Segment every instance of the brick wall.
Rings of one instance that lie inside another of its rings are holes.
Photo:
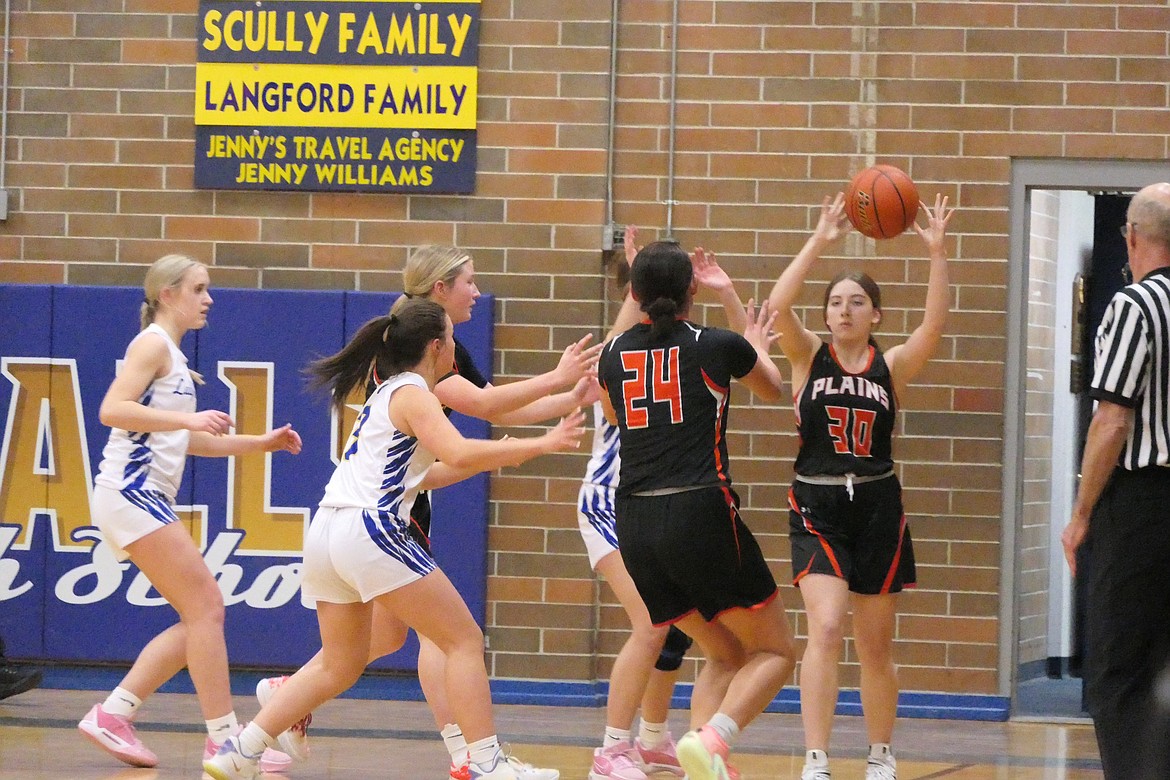
[[[940,2],[768,2],[685,0],[681,5],[673,235],[716,250],[745,297],[765,292],[811,228],[819,201],[875,159],[909,170],[928,200],[941,191],[961,207],[949,244],[955,305],[939,355],[904,402],[897,453],[918,550],[920,588],[903,599],[897,639],[905,689],[994,693],[996,686],[1008,185],[1012,157],[1167,158],[1170,9],[1162,3]],[[193,190],[194,3],[174,0],[14,0],[7,181],[12,213],[0,229],[0,281],[138,284],[145,264],[167,251],[184,251],[211,262],[216,286],[395,289],[408,247],[425,242],[455,243],[474,251],[481,286],[499,296],[496,377],[501,382],[554,366],[558,351],[587,328],[601,329],[600,224],[603,220],[610,4],[539,0],[484,0],[481,45],[478,193],[473,197],[214,192]],[[508,677],[589,679],[605,675],[621,639],[621,612],[597,593],[576,531],[573,504],[584,456],[547,458],[495,478],[489,590],[490,671]],[[615,215],[654,239],[666,225],[670,1],[625,0],[620,12]],[[789,576],[783,500],[795,446],[791,409],[751,404],[736,390],[730,443],[746,516],[783,579]],[[803,299],[809,324],[818,325],[819,284],[844,264],[863,264],[884,286],[887,310],[880,339],[893,344],[920,320],[928,265],[913,234],[878,244],[853,235],[839,258],[825,258]],[[802,628],[798,595],[784,588],[791,619]],[[852,662],[841,682],[857,682]]]

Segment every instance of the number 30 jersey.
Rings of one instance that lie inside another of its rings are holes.
[[[870,345],[867,367],[856,375],[845,371],[838,362],[832,345],[824,342],[814,357],[808,378],[797,398],[796,411],[800,448],[795,465],[796,473],[803,476],[852,474],[856,476],[882,475],[892,469],[892,434],[896,411],[896,402],[888,366],[881,351]]]
[[[599,366],[599,379],[617,414],[620,430],[620,471],[617,492],[619,496],[660,489],[731,485],[725,436],[731,379],[745,376],[756,366],[757,352],[743,336],[725,329],[702,327],[682,319],[668,336],[651,341],[649,323],[641,323],[612,339],[603,351]]]

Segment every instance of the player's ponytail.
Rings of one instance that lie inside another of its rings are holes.
[[[365,323],[345,346],[335,354],[312,362],[306,369],[310,386],[315,389],[328,388],[334,407],[342,408],[353,390],[367,381],[371,366],[376,366],[377,376],[386,378],[416,367],[421,361],[429,344],[446,336],[447,320],[445,312],[438,303],[422,299],[408,299],[396,313],[377,317]]]
[[[674,241],[659,241],[648,245],[638,252],[631,269],[631,284],[634,297],[640,302],[641,308],[651,320],[651,339],[657,339],[671,333],[680,318],[687,314],[691,302],[693,273],[689,255]]]

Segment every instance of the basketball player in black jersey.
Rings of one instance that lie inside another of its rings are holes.
[[[599,364],[603,406],[610,423],[619,426],[621,467],[616,496],[616,528],[621,555],[655,625],[673,624],[698,641],[707,660],[694,685],[690,731],[677,743],[677,755],[690,780],[727,780],[738,775],[727,763],[730,742],[774,697],[792,672],[794,657],[790,631],[773,577],[755,540],[740,517],[737,497],[732,488],[725,440],[731,378],[737,378],[764,401],[781,398],[781,374],[768,355],[772,320],[765,305],[757,316],[749,303],[743,335],[719,328],[702,327],[686,320],[696,288],[689,255],[674,242],[655,242],[640,250],[630,271],[633,294],[648,319],[608,341]]]
[[[807,751],[802,780],[830,780],[827,752],[838,691],[837,673],[846,616],[852,609],[855,640],[861,667],[861,696],[870,746],[866,780],[896,780],[896,766],[890,747],[899,691],[892,657],[897,592],[916,583],[913,552],[891,450],[897,399],[937,349],[950,302],[944,232],[953,213],[941,195],[926,213],[928,227],[913,226],[926,245],[930,263],[924,318],[905,343],[881,352],[871,334],[882,318],[880,289],[868,275],[859,272],[838,274],[826,289],[823,312],[831,338],[826,342],[805,327],[793,308],[809,270],[822,252],[849,232],[842,194],[825,199],[815,231],[775,284],[768,301],[776,313],[780,347],[790,364],[800,443],[789,501],[793,571],[808,613],[809,635],[801,672],[801,707]]]

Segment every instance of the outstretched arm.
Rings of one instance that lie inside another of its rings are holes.
[[[945,245],[946,229],[955,209],[947,209],[948,198],[937,194],[933,209],[923,206],[929,223],[924,229],[915,223],[914,228],[926,245],[930,261],[927,293],[923,321],[911,334],[905,343],[888,349],[886,356],[895,390],[900,393],[922,369],[935,352],[941,339],[946,318],[950,308],[949,276]]]
[[[556,369],[538,376],[498,386],[491,385],[481,388],[457,374],[445,378],[436,385],[435,392],[442,404],[463,414],[485,420],[495,424],[523,424],[523,422],[509,419],[506,415],[536,401],[547,398],[561,388],[574,385],[595,366],[602,345],[587,347],[593,335],[589,334],[565,350]],[[527,417],[529,422],[557,417],[561,412],[542,409]]]
[[[776,327],[782,334],[778,341],[782,351],[792,366],[794,385],[799,385],[798,375],[807,374],[807,368],[821,343],[820,338],[813,332],[805,328],[793,308],[812,265],[828,247],[840,240],[850,229],[844,206],[844,195],[838,192],[834,199],[827,197],[822,201],[821,213],[816,228],[801,250],[780,275],[768,298],[769,308],[777,314]]]
[[[772,402],[780,399],[782,395],[782,380],[780,372],[769,354],[771,345],[778,337],[772,330],[777,318],[775,313],[770,312],[768,303],[764,302],[757,313],[754,308],[754,300],[750,300],[743,318],[747,323],[742,334],[755,349],[757,354],[757,363],[749,373],[739,380],[762,400]]]
[[[718,264],[713,253],[697,246],[690,256],[695,280],[703,288],[712,290],[721,302],[727,316],[729,329],[742,333],[748,324],[744,307],[729,276]]]
[[[632,292],[632,285],[628,285],[622,304],[610,330],[606,335],[604,341],[608,341],[632,327],[642,319],[640,304],[634,299]],[[636,243],[638,232],[637,225],[628,225],[625,232],[624,243],[624,254],[627,265],[632,269],[634,260],[640,248]]]
[[[398,389],[390,399],[389,410],[390,419],[398,430],[415,437],[446,466],[440,470],[440,478],[449,468],[464,475],[522,463],[541,454],[577,449],[582,434],[584,414],[578,411],[565,418],[556,426],[541,436],[487,440],[464,438],[445,415],[437,398],[421,388],[408,386]]]

